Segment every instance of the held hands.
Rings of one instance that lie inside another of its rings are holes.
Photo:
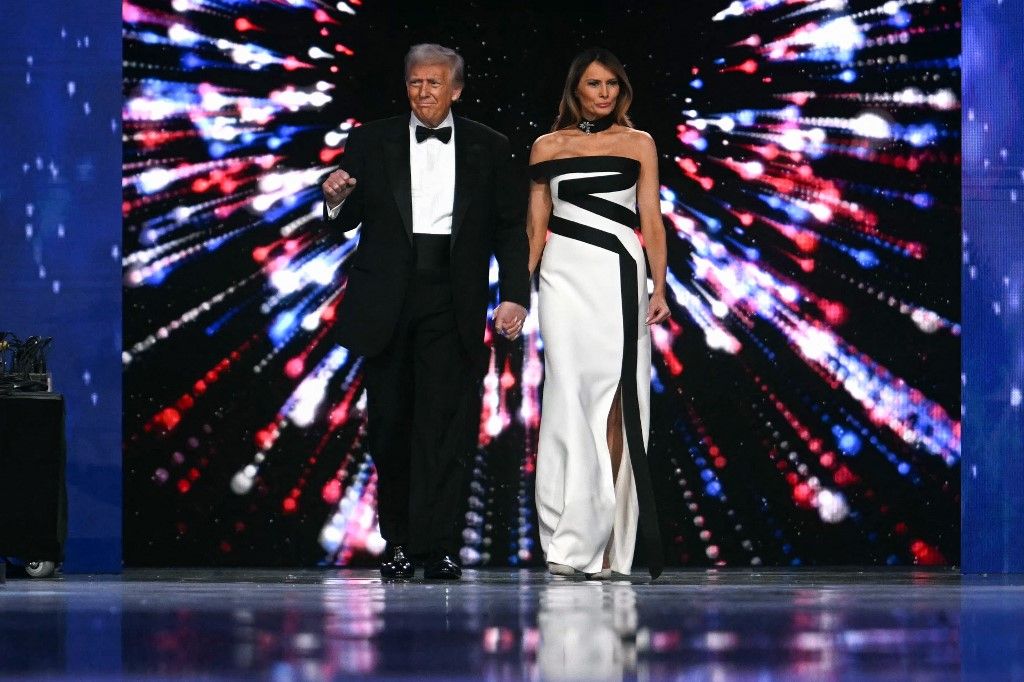
[[[662,322],[670,317],[670,311],[666,301],[664,293],[660,293],[656,292],[650,297],[646,324],[650,325]]]
[[[342,203],[352,192],[356,185],[356,178],[352,177],[345,171],[340,169],[330,174],[322,185],[323,194],[329,207],[335,207]]]
[[[495,331],[499,334],[511,340],[515,340],[520,336],[527,314],[526,309],[520,305],[506,301],[501,303],[495,310],[493,316]]]

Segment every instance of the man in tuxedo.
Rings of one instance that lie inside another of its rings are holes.
[[[485,126],[450,112],[463,87],[463,60],[456,52],[435,44],[412,46],[404,65],[411,114],[363,124],[350,132],[340,166],[322,184],[327,222],[344,232],[361,225],[359,244],[347,263],[348,281],[337,314],[340,344],[366,357],[364,377],[367,396],[369,443],[378,474],[377,490],[380,530],[387,543],[380,570],[385,579],[410,579],[413,575],[412,556],[424,556],[424,576],[429,579],[460,579],[458,518],[465,492],[466,474],[478,429],[481,380],[490,356],[484,341],[491,255],[498,260],[500,304],[493,315],[496,332],[513,340],[521,333],[529,298],[528,249],[524,223],[525,199],[514,174],[508,138]]]

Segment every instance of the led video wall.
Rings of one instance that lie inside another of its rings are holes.
[[[1024,548],[1017,529],[1024,527],[1024,460],[1019,455],[1024,434],[1021,412],[1024,393],[1024,338],[1021,302],[1024,291],[1024,172],[1021,111],[1024,104],[1019,75],[1024,69],[1024,7],[1019,3],[972,3],[965,6],[963,121],[964,232],[962,277],[964,302],[963,389],[965,436],[970,445],[964,452],[963,543],[963,571],[976,573],[1024,571]],[[979,634],[966,650],[976,659],[992,653],[991,639]]]
[[[358,235],[332,231],[321,220],[319,179],[341,155],[353,125],[406,111],[401,59],[409,45],[427,40],[456,47],[467,61],[467,88],[455,111],[508,134],[523,175],[531,142],[551,126],[569,59],[584,46],[606,45],[624,61],[636,92],[633,120],[654,136],[661,156],[662,209],[668,237],[671,321],[653,330],[651,465],[667,558],[672,565],[958,565],[960,557],[960,10],[954,1],[816,2],[784,1],[606,3],[587,10],[555,3],[417,5],[386,2],[124,1],[124,355],[125,556],[128,564],[347,565],[371,562],[384,546],[376,527],[373,453],[366,450],[361,359],[335,343],[335,314]],[[493,339],[472,479],[466,492],[462,560],[469,565],[532,565],[541,562],[532,500],[544,353],[533,308],[520,345]]]
[[[119,82],[121,51],[117,8],[74,0],[51,3],[5,3],[0,38],[0,136],[4,142],[0,157],[0,336],[10,333],[23,340],[36,336],[53,339],[47,348],[47,367],[52,376],[53,390],[64,397],[68,465],[66,469],[68,528],[62,567],[64,573],[118,572],[121,566],[121,374],[118,359],[121,352],[120,215],[118,186],[121,143]],[[24,434],[5,432],[0,476],[26,480],[18,458],[48,458],[53,451],[23,452],[9,444],[34,437],[45,426],[27,422]],[[14,503],[8,498],[0,506],[7,511]],[[23,562],[48,557],[13,557]],[[10,537],[13,530],[8,527],[0,534]]]

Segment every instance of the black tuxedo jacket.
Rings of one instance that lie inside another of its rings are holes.
[[[332,226],[347,232],[362,223],[358,246],[347,265],[348,284],[338,310],[338,341],[355,353],[371,357],[384,351],[391,339],[414,271],[408,115],[363,124],[350,132],[340,166],[358,181],[333,222],[324,216]],[[493,253],[499,264],[500,300],[529,306],[528,243],[525,228],[526,191],[513,167],[509,142],[504,135],[469,119],[455,117],[455,182],[451,250],[451,278],[456,319],[460,338],[478,370],[485,369],[489,355],[483,340],[489,296],[489,263]]]

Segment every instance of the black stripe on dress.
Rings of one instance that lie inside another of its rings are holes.
[[[566,179],[561,180],[558,185],[558,195],[559,199],[631,229],[635,229],[637,222],[637,213],[618,203],[593,195],[599,193],[623,191],[632,188],[636,182],[636,177],[630,177],[624,174],[617,173],[612,175]]]
[[[637,295],[639,284],[637,276],[637,263],[614,234],[561,218],[553,215],[548,223],[551,232],[613,252],[618,256],[622,305],[623,339],[623,353],[620,380],[624,424],[638,500],[639,515],[638,524],[646,551],[650,575],[655,579],[662,573],[664,563],[657,512],[643,437],[637,386],[637,359],[639,305]],[[599,202],[612,203],[596,197],[591,197]]]
[[[626,175],[633,174],[634,180],[639,172],[640,162],[633,158],[615,155],[589,155],[552,159],[532,164],[529,168],[531,176],[534,180],[539,182],[560,174],[576,172],[614,172]]]

